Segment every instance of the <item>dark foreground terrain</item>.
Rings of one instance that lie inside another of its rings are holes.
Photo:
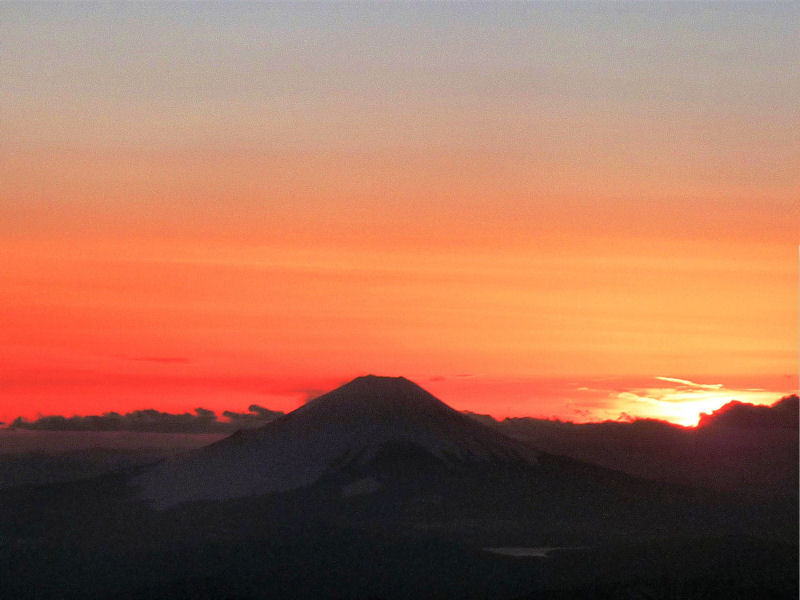
[[[505,600],[543,598],[796,599],[798,591],[798,502],[796,490],[772,495],[696,487],[657,481],[658,471],[646,479],[540,450],[454,411],[405,378],[361,377],[266,425],[150,466],[140,465],[87,480],[0,489],[0,597],[18,600],[121,599],[488,599]],[[487,551],[491,548],[537,549],[536,556],[510,556]]]
[[[385,456],[380,466],[370,465],[372,477],[393,483],[376,492],[342,497],[340,482],[329,480],[301,491],[237,500],[189,503],[158,511],[135,499],[124,474],[51,486],[14,488],[0,493],[0,598],[79,598],[387,598],[796,598],[798,556],[796,502],[755,500],[645,482],[562,458],[545,456],[537,471],[487,468],[483,473],[442,472],[434,461]],[[485,547],[567,547],[542,558],[509,557],[485,552]]]

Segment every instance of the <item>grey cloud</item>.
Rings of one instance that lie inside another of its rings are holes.
[[[769,406],[747,404],[737,401],[731,401],[710,414],[702,413],[697,427],[721,426],[739,428],[798,428],[798,395],[790,395],[784,397],[773,405]]]
[[[193,413],[172,414],[152,409],[137,410],[122,414],[115,412],[106,412],[101,415],[73,416],[67,417],[60,415],[41,416],[34,420],[18,417],[9,425],[10,429],[44,430],[53,431],[120,431],[170,433],[225,433],[248,427],[257,427],[284,414],[252,404],[248,413],[237,413],[227,410],[222,415],[228,420],[220,420],[214,411],[197,407]]]
[[[328,390],[312,389],[308,389],[304,390],[298,390],[304,394],[302,401],[303,405],[314,400],[325,393]]]
[[[223,416],[232,424],[236,425],[236,428],[256,427],[276,419],[284,415],[284,412],[271,410],[255,404],[248,406],[248,412],[223,411]]]

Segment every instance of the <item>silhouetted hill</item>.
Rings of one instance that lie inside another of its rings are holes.
[[[798,495],[798,396],[789,396],[770,406],[756,406],[732,402],[710,415],[705,415],[697,428],[687,428],[655,420],[578,424],[530,418],[512,418],[501,421],[482,419],[508,436],[526,441],[543,451],[567,456],[640,477],[700,487],[760,495]]]
[[[35,452],[0,454],[0,489],[24,485],[40,485],[92,478],[102,474],[141,465],[152,464],[176,452],[156,448],[125,449],[89,448],[91,449],[59,452],[55,453]]]

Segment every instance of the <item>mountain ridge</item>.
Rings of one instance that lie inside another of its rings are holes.
[[[427,456],[426,461],[452,466],[467,463],[489,463],[536,464],[538,453],[528,446],[476,421],[448,406],[416,384],[405,378],[368,375],[353,380],[307,403],[294,411],[257,429],[242,431],[191,453],[168,459],[133,480],[142,498],[164,507],[191,500],[216,500],[263,495],[305,487],[354,464],[362,468],[373,462]]]

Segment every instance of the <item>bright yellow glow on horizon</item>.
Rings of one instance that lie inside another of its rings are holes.
[[[707,386],[697,384],[691,387],[676,388],[655,388],[619,393],[617,397],[617,406],[621,412],[636,418],[650,418],[668,421],[680,425],[692,427],[697,425],[702,413],[710,414],[733,400],[756,405],[771,405],[777,401],[774,392],[753,389],[747,390],[738,390],[724,389],[721,385]]]

